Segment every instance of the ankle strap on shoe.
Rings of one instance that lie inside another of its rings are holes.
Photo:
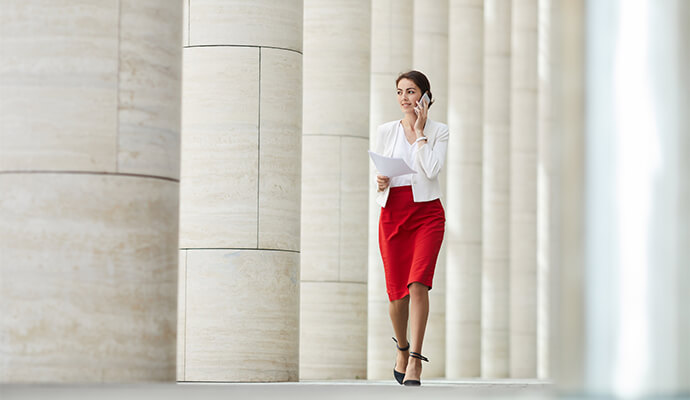
[[[398,344],[398,342],[396,338],[394,337],[392,337],[393,341],[395,341],[397,349],[401,351],[405,351],[409,350],[410,346],[408,342],[408,346],[401,348]]]
[[[429,362],[429,359],[419,353],[410,351],[410,357],[416,358],[426,362]]]

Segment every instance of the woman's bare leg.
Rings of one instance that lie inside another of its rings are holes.
[[[410,351],[422,354],[422,347],[429,311],[429,306],[428,287],[418,282],[415,282],[409,285],[410,297],[410,332],[411,336],[410,345]],[[416,358],[410,357],[409,362],[407,366],[405,380],[420,380],[422,367],[421,366],[422,361]]]
[[[399,346],[403,348],[408,346],[407,335],[407,328],[409,312],[409,302],[410,296],[408,295],[401,299],[392,301],[389,304],[389,313],[392,323],[395,335]],[[397,355],[395,369],[399,372],[405,372],[407,366],[409,354],[409,350],[407,351],[397,351]]]

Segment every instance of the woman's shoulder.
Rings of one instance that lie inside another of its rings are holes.
[[[394,120],[382,124],[377,127],[378,131],[389,131],[397,125],[400,121],[401,120]]]

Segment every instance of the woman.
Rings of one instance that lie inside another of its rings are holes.
[[[374,151],[388,157],[403,158],[417,173],[390,178],[376,174],[377,202],[382,208],[379,223],[379,244],[384,266],[387,290],[389,298],[389,312],[393,327],[398,350],[394,371],[394,376],[399,383],[408,386],[420,386],[421,361],[428,361],[422,354],[422,346],[429,310],[428,292],[431,288],[435,266],[444,233],[445,219],[444,210],[439,199],[441,192],[438,177],[444,163],[449,133],[447,125],[427,119],[428,110],[433,101],[429,82],[425,75],[417,71],[410,71],[401,75],[396,79],[398,103],[404,115],[402,119],[389,122],[378,127]],[[410,342],[406,339],[408,316],[410,323]],[[431,101],[420,101],[425,93]]]

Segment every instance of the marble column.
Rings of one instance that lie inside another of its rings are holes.
[[[5,0],[0,6],[0,122],[0,336],[0,383],[80,383],[173,381],[175,377],[176,310],[180,132],[180,97],[182,4],[163,0],[104,2],[70,0],[58,2]]]
[[[585,300],[585,392],[628,398],[686,396],[690,391],[690,317],[690,227],[690,135],[690,2],[666,0],[588,2],[586,8],[585,155],[584,273],[587,296]]]
[[[484,6],[484,66],[484,128],[483,157],[484,168],[483,181],[483,210],[482,283],[482,335],[481,376],[485,378],[507,378],[509,374],[509,258],[510,235],[509,226],[510,206],[510,161],[511,21],[511,0],[486,0]]]
[[[249,3],[244,1],[193,0],[186,2],[184,46],[180,246],[180,297],[180,321],[178,381],[298,381],[299,330],[301,106],[302,99],[302,1],[263,0]]]
[[[484,44],[483,38],[484,0],[449,0],[449,48],[449,74],[448,121],[450,132],[447,166],[448,177],[447,186],[448,198],[446,211],[447,269],[446,291],[447,295],[446,318],[447,337],[446,374],[447,378],[474,377],[480,376],[481,326],[482,201],[482,152]]]
[[[413,68],[424,73],[430,81],[434,104],[429,113],[429,118],[447,124],[448,87],[448,0],[414,0],[413,17]],[[433,289],[429,292],[430,312],[424,342],[423,354],[432,361],[424,366],[424,378],[445,377],[446,351],[446,244],[444,240],[439,255],[434,276]],[[442,192],[442,203],[446,208],[446,185],[447,171],[443,171],[439,176]]]
[[[510,209],[509,226],[511,239],[509,252],[510,262],[509,318],[510,322],[509,345],[510,350],[509,363],[510,378],[536,378],[537,342],[536,338],[537,324],[537,234],[536,217],[537,195],[537,49],[538,45],[537,32],[538,0],[513,0],[512,9],[511,48],[511,93],[510,158]]]
[[[553,178],[550,182],[549,237],[550,248],[549,259],[553,268],[550,275],[551,306],[550,313],[550,325],[553,339],[549,346],[549,363],[552,367],[551,377],[556,381],[561,392],[572,393],[580,391],[584,383],[585,337],[584,312],[584,238],[585,142],[584,138],[585,120],[584,98],[585,76],[585,19],[585,6],[581,0],[553,0],[550,16],[550,54],[552,77],[551,93],[552,99],[552,132],[550,144],[550,161]]]
[[[413,0],[372,0],[371,31],[371,76],[369,129],[370,137],[370,147],[374,148],[376,128],[381,124],[393,120],[403,118],[397,100],[395,80],[399,74],[412,69],[413,35]],[[370,183],[369,188],[369,228],[368,251],[369,257],[368,280],[368,330],[367,375],[368,379],[390,379],[392,375],[392,365],[395,359],[396,351],[395,344],[390,339],[394,334],[388,312],[389,301],[386,292],[384,273],[378,242],[378,221],[381,207],[375,202],[376,188]],[[369,177],[373,177],[374,169],[370,162],[369,169]]]
[[[367,232],[369,176],[368,172],[370,71],[371,0],[343,0],[333,1],[307,0],[304,4],[304,89],[302,181],[302,231],[300,339],[300,378],[305,379],[346,379],[367,378]]]
[[[551,205],[549,198],[552,170],[550,161],[552,128],[551,115],[551,80],[552,60],[550,54],[551,37],[550,32],[550,20],[552,0],[539,0],[538,19],[538,139],[537,221],[537,307],[537,378],[542,379],[550,378],[549,344],[552,339],[549,314],[551,305],[550,280],[551,267],[550,258],[550,225],[549,212]]]

